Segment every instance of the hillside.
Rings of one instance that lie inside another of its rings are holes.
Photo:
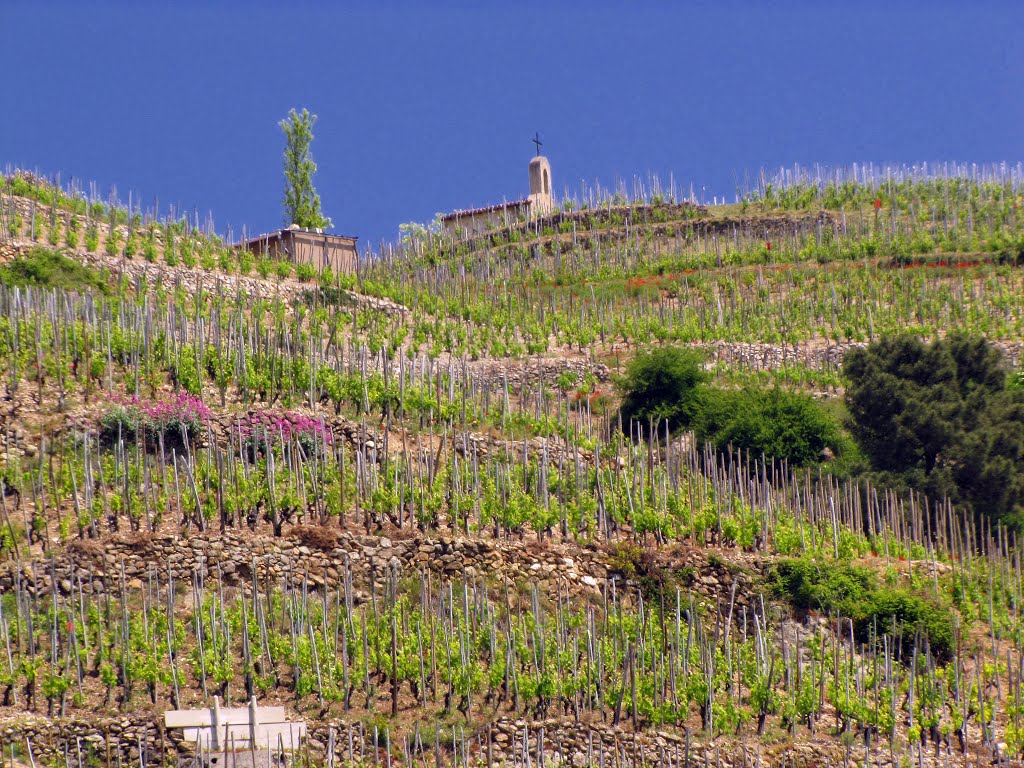
[[[175,764],[190,753],[179,732],[163,729],[163,711],[259,699],[307,722],[310,736],[297,758],[311,764],[662,766],[965,765],[1024,759],[1021,546],[1014,531],[979,511],[877,485],[838,444],[803,466],[718,445],[688,433],[620,425],[620,378],[639,351],[676,345],[702,350],[711,385],[727,393],[757,387],[809,394],[826,412],[844,414],[844,355],[884,336],[906,332],[931,340],[966,330],[985,337],[1015,369],[1024,355],[1024,237],[1019,176],[902,174],[766,185],[737,205],[707,207],[659,198],[576,201],[549,218],[467,239],[421,231],[364,260],[355,275],[331,275],[239,254],[199,223],[106,204],[22,173],[0,185],[0,428],[0,754],[12,763],[58,765]]]

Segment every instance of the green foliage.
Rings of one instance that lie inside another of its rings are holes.
[[[698,389],[709,378],[703,367],[703,356],[699,351],[677,347],[660,347],[637,354],[629,364],[621,386],[624,395],[620,411],[625,429],[632,422],[638,422],[644,430],[652,420],[656,425],[667,421],[671,430],[691,424],[699,404]]]
[[[1024,391],[1007,386],[1008,375],[1000,351],[981,338],[956,334],[927,346],[912,335],[885,338],[864,349],[854,350],[845,358],[844,371],[850,382],[846,394],[851,431],[881,480],[896,488],[912,488],[940,499],[946,497],[971,507],[977,514],[990,516],[1021,528],[1024,517]]]
[[[117,256],[120,252],[120,232],[116,228],[112,227],[108,233],[105,245],[105,251],[108,256]]]
[[[99,434],[101,439],[108,444],[116,443],[120,439],[127,441],[133,440],[140,426],[138,410],[118,404],[113,406],[101,416],[99,423]]]
[[[108,292],[108,286],[101,276],[86,266],[55,251],[42,247],[33,247],[26,255],[19,256],[0,268],[0,284],[12,286],[32,286],[81,291],[91,290],[103,293]]]
[[[65,242],[68,247],[69,248],[73,249],[77,247],[79,238],[79,225],[77,217],[71,215],[65,233]]]
[[[323,216],[320,207],[320,199],[313,186],[312,177],[317,169],[309,149],[313,136],[312,129],[318,117],[304,109],[299,113],[292,109],[287,118],[279,123],[286,139],[284,159],[285,189],[284,193],[285,225],[295,224],[306,229],[319,229],[333,226],[330,219]]]
[[[1024,390],[1024,368],[1021,368],[1011,374],[1008,379],[1007,388],[1013,391],[1020,391]]]
[[[772,591],[801,611],[814,610],[851,620],[858,640],[864,642],[891,633],[894,620],[898,633],[901,628],[905,650],[913,646],[915,632],[921,631],[929,640],[933,653],[944,660],[950,658],[954,649],[954,617],[951,609],[903,588],[880,587],[874,572],[865,567],[843,562],[820,563],[805,557],[782,560],[773,566],[769,575]]]
[[[92,223],[88,228],[85,235],[85,242],[86,250],[91,253],[95,252],[98,246],[99,238],[98,228],[96,224]]]
[[[704,391],[695,426],[697,435],[701,440],[713,443],[720,450],[731,449],[749,452],[755,459],[764,456],[786,461],[796,467],[820,461],[826,448],[835,451],[840,443],[839,426],[825,410],[808,395],[775,387],[771,389],[748,388],[741,390],[708,389]]]

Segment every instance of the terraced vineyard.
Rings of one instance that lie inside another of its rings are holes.
[[[125,207],[24,174],[8,174],[0,191],[0,357],[4,391],[0,459],[0,749],[5,761],[64,766],[172,763],[189,750],[161,724],[163,710],[260,699],[307,720],[311,735],[296,758],[310,765],[701,765],[964,765],[1024,758],[1021,546],[1013,529],[937,498],[893,491],[849,470],[835,452],[799,466],[651,425],[621,423],[618,377],[638,350],[679,344],[705,350],[708,371],[723,389],[776,384],[841,408],[844,354],[889,334],[909,332],[930,340],[964,330],[983,335],[1019,367],[1024,335],[1024,229],[1020,168],[924,168],[781,175],[733,205],[707,207],[648,194],[569,200],[560,214],[467,240],[419,230],[367,257],[356,275],[324,274],[238,254],[201,222]]]

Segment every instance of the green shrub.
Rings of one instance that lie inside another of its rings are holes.
[[[105,248],[106,254],[110,256],[117,256],[120,252],[120,234],[115,228],[111,228],[106,241]]]
[[[840,443],[839,426],[824,409],[809,396],[775,387],[767,390],[754,389],[734,390],[707,389],[702,392],[695,428],[698,438],[711,443],[719,450],[733,449],[749,452],[754,458],[767,457],[785,461],[796,467],[820,461],[826,448],[836,451]]]
[[[115,443],[120,439],[126,442],[135,440],[140,424],[140,419],[137,409],[119,405],[115,405],[102,415],[99,422],[99,438],[108,445]]]
[[[296,267],[296,275],[298,279],[304,282],[310,281],[314,275],[314,269],[311,264],[303,262],[298,264]]]
[[[42,247],[34,247],[27,254],[17,257],[6,265],[0,268],[0,284],[57,288],[80,291],[86,289],[107,293],[108,286],[101,276],[86,266],[55,251]]]
[[[912,649],[916,633],[920,632],[928,639],[933,653],[941,659],[949,659],[954,649],[954,617],[951,609],[902,588],[881,588],[873,571],[865,567],[839,562],[819,563],[807,558],[781,560],[773,566],[768,577],[772,591],[801,611],[815,610],[827,615],[843,617],[852,621],[856,640],[868,643],[874,631],[880,637],[891,633],[894,619],[905,653]]]
[[[183,242],[181,249],[181,260],[185,267],[191,269],[195,267],[197,262],[194,245],[190,239]]]
[[[79,239],[79,225],[77,217],[71,216],[65,231],[65,242],[68,248],[73,249],[77,247]]]
[[[319,285],[324,288],[331,287],[334,281],[334,276],[330,266],[324,266],[321,271],[319,277]]]
[[[222,248],[218,250],[217,260],[218,266],[221,271],[228,272],[230,273],[237,263],[233,253],[230,249]]]

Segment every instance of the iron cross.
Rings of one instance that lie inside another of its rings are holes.
[[[539,133],[535,133],[535,137],[532,140],[533,143],[535,143],[536,147],[537,156],[540,156],[540,147],[543,145],[539,137]]]

